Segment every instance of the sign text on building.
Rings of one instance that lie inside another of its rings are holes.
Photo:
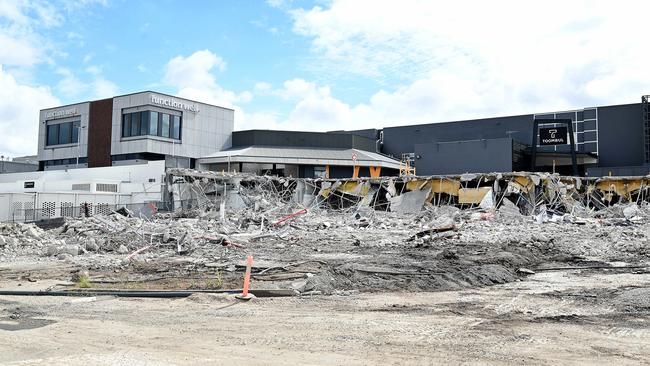
[[[57,110],[53,111],[49,111],[45,113],[45,119],[61,118],[78,114],[78,112],[76,108],[68,108],[70,109]]]
[[[567,138],[568,134],[568,130],[567,127],[548,127],[539,129],[540,139],[540,145],[544,146],[551,145],[561,145],[568,144]]]
[[[155,104],[161,105],[167,107],[195,112],[195,113],[200,111],[197,105],[184,103],[171,98],[165,98],[154,95],[151,95],[151,102]]]

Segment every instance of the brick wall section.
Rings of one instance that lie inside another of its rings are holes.
[[[88,147],[88,167],[102,167],[111,166],[111,140],[112,126],[113,98],[99,100],[90,102],[89,116]]]

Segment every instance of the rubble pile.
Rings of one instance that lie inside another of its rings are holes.
[[[101,270],[127,270],[136,264],[149,263],[156,273],[176,263],[179,276],[219,271],[231,274],[243,270],[242,261],[250,253],[257,259],[253,278],[268,286],[329,293],[354,289],[436,289],[512,281],[544,261],[641,261],[650,257],[650,209],[643,185],[619,187],[608,180],[612,192],[603,194],[599,181],[540,174],[502,175],[465,175],[457,177],[399,178],[348,180],[318,180],[232,175],[173,168],[167,175],[168,200],[174,203],[172,212],[160,212],[149,218],[122,209],[107,215],[67,219],[60,228],[44,231],[31,224],[3,224],[0,228],[0,259],[64,260],[80,267]]]
[[[54,236],[33,224],[11,223],[0,223],[0,253],[11,253],[16,256],[29,252],[33,253],[34,248],[39,248],[43,246],[45,242],[56,240]]]

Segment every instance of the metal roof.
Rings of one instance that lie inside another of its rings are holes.
[[[356,149],[307,148],[287,147],[249,146],[249,147],[220,151],[198,159],[198,162],[203,164],[218,163],[225,163],[229,162],[234,163],[265,163],[288,164],[318,165],[369,166],[379,166],[388,168],[399,169],[400,165],[399,161],[388,156],[377,153]],[[352,159],[356,155],[356,161]]]

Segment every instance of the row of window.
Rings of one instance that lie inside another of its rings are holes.
[[[60,159],[44,161],[44,165],[47,166],[70,165],[76,165],[77,163],[77,158],[70,158],[68,159]],[[87,163],[87,158],[85,157],[81,157],[79,159],[78,158],[79,164],[83,164]]]
[[[65,123],[53,124],[47,125],[46,137],[46,146],[65,144],[70,144],[78,142],[79,131],[80,125],[80,121],[74,121]]]
[[[122,119],[122,137],[142,136],[149,135],[175,139],[180,140],[181,136],[181,125],[182,121],[180,116],[172,115],[154,111],[145,111],[123,114]]]

